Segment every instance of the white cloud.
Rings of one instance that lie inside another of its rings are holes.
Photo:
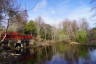
[[[51,10],[51,14],[56,14],[56,11],[55,10]]]
[[[73,19],[74,19],[87,18],[89,18],[91,14],[90,9],[90,7],[81,7],[74,9],[68,16],[68,18]]]
[[[33,11],[37,11],[42,8],[46,6],[47,6],[48,3],[47,0],[41,0],[41,1],[37,3],[38,4],[34,7]]]
[[[68,18],[73,20],[76,19],[74,20],[78,20],[82,18],[88,19],[87,20],[88,22],[90,27],[94,27],[93,26],[95,22],[91,19],[93,18],[91,18],[92,14],[90,10],[91,10],[90,7],[85,6],[87,7],[82,6],[84,7],[80,7],[73,10],[67,17]]]

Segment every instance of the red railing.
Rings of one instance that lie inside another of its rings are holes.
[[[32,39],[32,36],[30,35],[20,35],[20,33],[16,32],[7,32],[6,38],[4,39]],[[5,33],[2,33],[0,38],[3,38]]]

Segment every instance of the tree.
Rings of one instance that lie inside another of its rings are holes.
[[[39,40],[44,39],[44,37],[47,37],[43,35],[45,35],[45,27],[42,25],[46,24],[44,23],[44,19],[43,18],[39,16],[36,20],[35,20],[37,24],[36,28],[37,26],[37,37]]]
[[[76,41],[81,43],[84,42],[84,43],[88,41],[88,36],[89,28],[88,23],[86,19],[81,19],[78,24],[78,19],[77,21],[75,20],[67,20],[69,19],[65,20],[62,22],[62,26],[60,30],[59,28],[59,39],[61,39],[65,41],[70,41],[68,42],[72,41]],[[81,22],[81,23],[80,24],[80,22]]]
[[[82,22],[80,23],[79,24],[79,29],[77,33],[76,34],[76,41],[81,43],[85,43],[88,42],[88,39],[89,27],[87,20],[83,18],[84,19],[82,19],[78,22]]]
[[[51,40],[52,39],[52,35],[54,35],[52,34],[52,26],[48,24],[43,24],[42,33],[41,35],[43,35],[42,38],[46,40]],[[44,34],[44,35],[43,34]]]
[[[80,30],[82,31],[78,31],[76,34],[76,41],[80,43],[84,43],[88,42],[88,33],[84,30]]]
[[[96,42],[96,28],[92,28],[89,33],[89,41],[91,42],[93,42],[91,41]]]
[[[63,28],[61,29],[63,29],[64,37],[68,39],[67,40],[75,41],[76,39],[76,32],[78,31],[78,27],[76,21],[74,20],[75,21],[70,20],[66,19],[68,20],[64,20],[62,24]]]
[[[41,39],[42,38],[44,40],[51,40],[52,38],[52,34],[53,36],[52,32],[53,28],[52,30],[53,27],[51,25],[47,24],[45,24],[43,18],[42,17],[38,17],[36,20],[37,24],[37,29],[38,37],[39,35]]]
[[[35,22],[31,20],[32,21],[30,21],[25,25],[24,30],[26,34],[31,34],[35,36],[37,35],[37,31],[36,22]]]
[[[82,22],[78,25],[80,25],[79,29],[82,30],[88,31],[89,27],[88,23],[86,19],[83,18],[79,21]]]
[[[14,17],[14,14],[15,16],[17,11],[16,6],[16,2],[14,7],[14,2],[16,1],[12,0],[0,0],[0,21],[4,21],[3,22],[7,21],[7,25],[6,23],[7,27],[6,25],[5,35],[3,39],[2,38],[1,42],[4,41],[4,40],[6,36],[6,35],[9,25],[10,18]]]
[[[13,24],[14,27],[15,23],[17,23],[18,22],[18,24],[16,24],[17,25],[20,27],[18,29],[17,31],[21,32],[23,27],[24,27],[25,22],[24,21],[26,21],[25,19],[27,19],[24,16],[26,16],[25,14],[26,14],[27,11],[25,10],[21,11],[20,8],[19,8],[20,6],[18,7],[18,3],[17,0],[0,0],[0,4],[1,6],[0,6],[0,21],[2,21],[2,22],[6,22],[6,29],[5,29],[5,35],[4,38],[1,40],[1,42],[4,41],[5,38],[6,36],[6,33],[7,33],[9,26]],[[14,31],[16,31],[15,29]],[[21,22],[19,23],[19,22]]]
[[[9,31],[22,32],[24,32],[24,27],[27,22],[27,16],[28,18],[27,11],[22,11],[24,12],[17,13],[15,17],[14,15],[13,19],[12,17],[9,24],[8,32]]]
[[[41,17],[39,17],[35,20],[37,24],[37,32],[40,37],[40,31],[43,27],[43,24],[45,24],[43,18]]]

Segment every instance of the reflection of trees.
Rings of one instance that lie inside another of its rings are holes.
[[[73,64],[75,63],[73,62],[79,63],[80,56],[82,58],[83,58],[87,59],[88,57],[87,53],[88,55],[88,47],[83,46],[85,47],[82,46],[77,46],[79,47],[73,46],[70,47],[66,49],[68,50],[65,50],[64,55],[64,59],[68,61],[69,63],[70,64],[70,63]]]
[[[69,64],[74,64],[74,61],[77,61],[78,62],[79,55],[79,51],[76,47],[72,46],[74,47],[69,47],[65,50],[64,55],[64,59],[68,61]]]
[[[26,60],[19,61],[24,63],[22,64],[29,64],[27,63],[32,64],[43,64],[43,62],[45,62],[49,60],[50,61],[54,54],[59,53],[60,53],[60,57],[64,58],[65,62],[66,60],[68,64],[72,64],[81,62],[82,60],[80,62],[80,58],[81,58],[85,61],[83,63],[87,64],[86,63],[89,59],[90,61],[90,57],[86,54],[88,54],[88,47],[82,46],[77,46],[63,45],[56,45],[56,48],[55,46],[43,47],[42,46],[38,47],[33,47],[31,50],[31,54],[29,55],[28,56],[29,57],[22,57]],[[28,55],[26,55],[24,55],[26,56]]]
[[[80,62],[79,61],[80,56],[82,58],[87,58],[88,48],[89,47],[81,46],[77,46],[63,45],[58,45],[57,47],[57,51],[63,56],[60,56],[64,58],[64,60],[68,61],[68,64],[72,64]]]
[[[30,55],[28,55],[28,57],[25,57],[23,56],[22,58],[25,58],[25,60],[22,60],[21,63],[23,63],[23,64],[41,64],[43,62],[47,60],[50,60],[53,55],[53,52],[52,52],[52,47],[37,47],[37,48],[32,48],[33,51],[32,50]],[[27,55],[26,55],[27,56]],[[27,58],[27,59],[26,59]]]
[[[87,57],[88,53],[88,47],[86,46],[80,46],[78,47],[79,51],[79,56],[83,58]]]

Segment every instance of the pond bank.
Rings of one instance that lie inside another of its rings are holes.
[[[96,46],[96,44],[94,43],[85,43],[73,42],[67,43],[61,42],[49,41],[47,42],[40,42],[40,43],[35,45],[36,47],[40,46],[44,47],[49,46],[53,46],[54,44],[58,44],[63,43],[64,44],[71,45],[76,46],[74,45],[79,46]],[[33,46],[34,46],[34,45],[33,44]]]
[[[86,46],[96,46],[96,44],[94,43],[83,43],[73,42],[68,43],[71,45],[75,45]]]

